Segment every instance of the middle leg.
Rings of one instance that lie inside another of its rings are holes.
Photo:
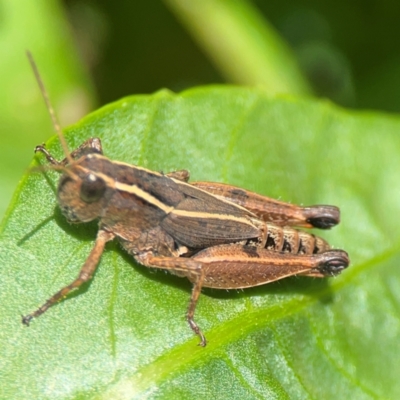
[[[138,255],[136,258],[140,263],[148,267],[164,269],[178,276],[187,277],[193,284],[191,296],[186,316],[189,325],[196,335],[200,336],[200,341],[199,345],[203,347],[206,346],[207,341],[201,330],[194,320],[194,315],[197,303],[202,289],[204,278],[204,269],[201,261],[196,261],[189,258],[179,257],[161,257],[153,256],[149,253],[144,255]]]

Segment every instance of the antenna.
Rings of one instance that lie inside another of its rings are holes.
[[[30,51],[26,51],[27,56],[36,78],[38,84],[46,105],[48,111],[52,121],[53,126],[59,138],[62,147],[66,157],[70,163],[73,161],[70,155],[67,144],[66,142],[56,115],[51,103],[47,92],[39,72],[36,64]]]

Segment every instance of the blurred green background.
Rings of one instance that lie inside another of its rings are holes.
[[[138,93],[150,93],[165,87],[178,91],[188,87],[213,83],[230,83],[262,86],[271,93],[291,93],[327,97],[346,107],[374,109],[396,112],[400,109],[400,55],[399,51],[400,27],[398,20],[400,5],[399,1],[295,1],[191,0],[137,1],[121,0],[117,2],[69,0],[62,2],[54,0],[0,0],[0,188],[0,219],[5,210],[19,179],[29,164],[34,146],[46,140],[52,133],[50,121],[25,55],[26,48],[32,51],[63,126],[74,122],[94,108],[127,95]]]

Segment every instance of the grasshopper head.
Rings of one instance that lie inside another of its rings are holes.
[[[82,222],[88,222],[100,217],[102,211],[106,203],[106,199],[107,185],[103,178],[97,173],[89,168],[90,162],[90,155],[82,157],[68,166],[59,181],[57,195],[58,201],[62,212],[69,222],[77,223]]]

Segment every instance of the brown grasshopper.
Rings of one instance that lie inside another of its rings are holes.
[[[121,162],[111,160],[104,156],[100,140],[92,137],[70,154],[32,57],[28,55],[66,155],[64,160],[58,161],[41,145],[36,147],[35,152],[42,152],[52,167],[62,173],[58,186],[57,199],[62,212],[70,223],[82,223],[98,219],[99,229],[94,246],[76,279],[56,293],[34,312],[22,317],[22,322],[27,326],[33,318],[41,315],[51,306],[92,278],[107,242],[117,239],[125,250],[144,266],[163,269],[181,277],[186,277],[192,282],[193,288],[187,313],[187,320],[191,328],[200,338],[200,346],[206,346],[206,338],[194,320],[194,313],[202,287],[222,289],[238,289],[261,285],[290,276],[299,275],[319,278],[336,275],[349,265],[348,254],[342,250],[331,250],[326,240],[291,227],[298,227],[327,229],[339,223],[339,208],[332,206],[322,205],[302,207],[277,201],[240,188],[220,183],[200,182],[189,183],[189,172],[184,170],[164,174]]]

